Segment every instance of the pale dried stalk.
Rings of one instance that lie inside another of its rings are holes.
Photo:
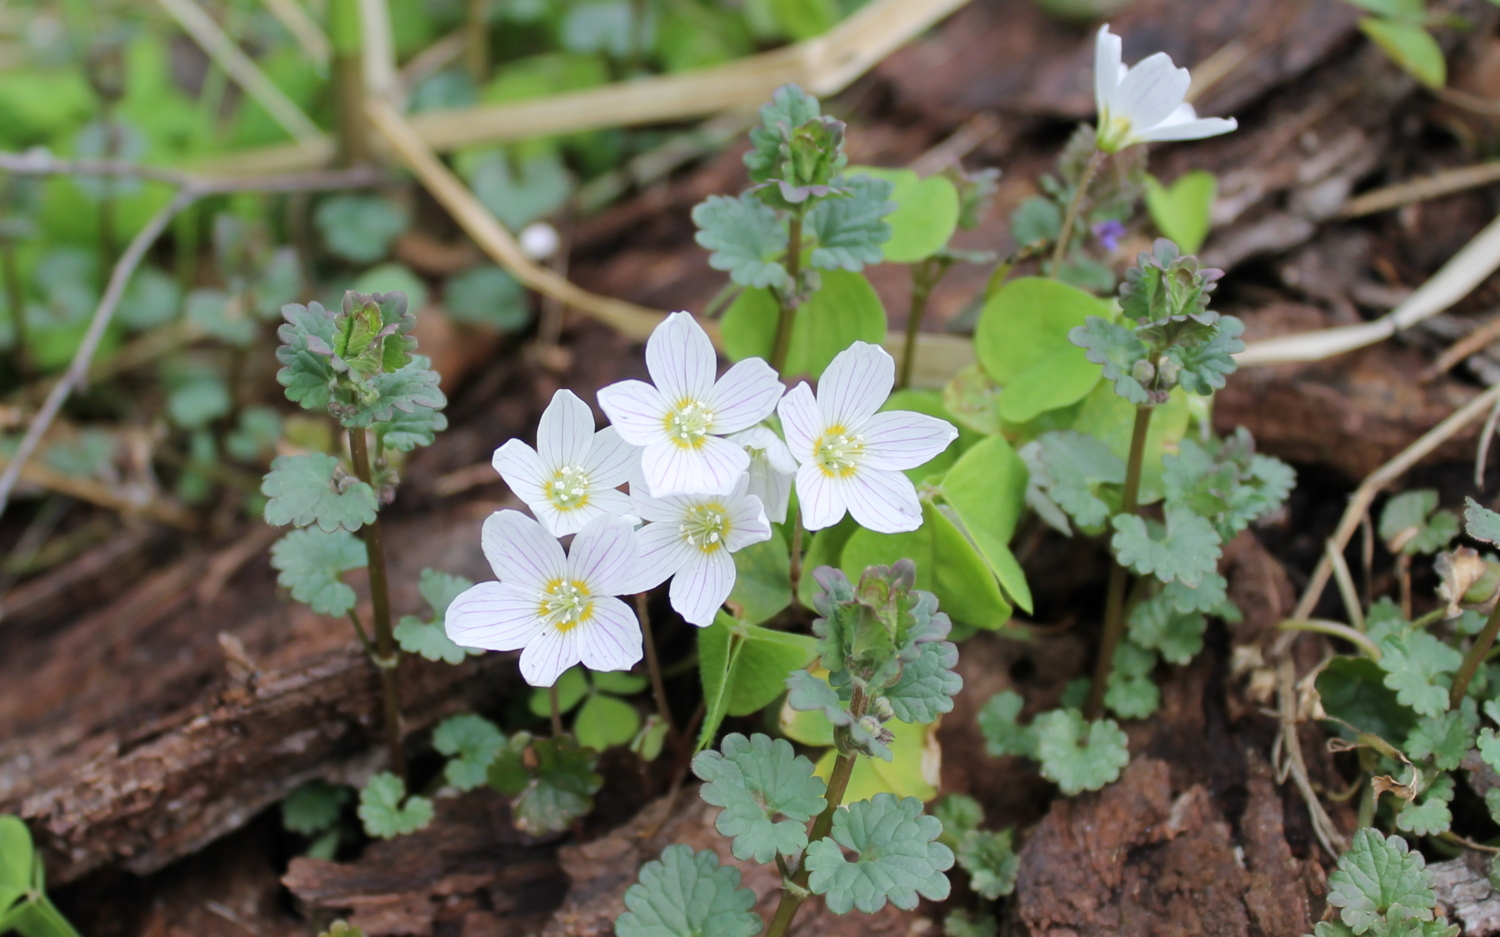
[[[819,37],[715,67],[664,76],[645,78],[520,102],[431,112],[413,116],[410,124],[429,148],[440,151],[486,142],[498,142],[621,126],[683,120],[741,107],[758,107],[779,86],[796,82],[817,96],[837,93],[900,46],[965,4],[968,0],[875,0]],[[332,152],[332,142],[322,137],[212,160],[199,166],[204,173],[242,174],[290,171],[324,164]],[[180,4],[191,0],[161,0]]]
[[[1355,218],[1453,194],[1500,181],[1500,161],[1491,161],[1472,165],[1439,171],[1431,175],[1376,189],[1349,200],[1338,212],[1339,218]]]
[[[297,0],[262,0],[267,9],[297,41],[315,62],[320,70],[326,70],[331,57],[331,47],[328,38],[319,25],[301,5]]]
[[[298,106],[287,97],[194,0],[157,0],[160,4],[220,68],[253,99],[285,130],[302,145],[314,144],[324,138],[323,134]],[[319,164],[312,164],[301,168],[311,168]]]

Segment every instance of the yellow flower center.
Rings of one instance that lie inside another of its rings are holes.
[[[1099,116],[1099,128],[1096,140],[1098,148],[1107,153],[1117,152],[1126,146],[1132,134],[1132,123],[1127,117],[1113,115],[1106,109]]]
[[[842,425],[835,425],[828,428],[814,445],[814,461],[826,476],[848,477],[855,472],[864,448],[864,440],[860,435],[848,432]]]
[[[538,614],[546,624],[564,633],[589,620],[592,614],[594,602],[590,591],[582,581],[556,579],[547,583],[539,604]]]
[[[545,495],[559,510],[566,511],[584,507],[588,501],[589,478],[584,469],[578,466],[564,466],[557,471],[552,480],[545,484]]]
[[[670,439],[682,448],[695,449],[700,448],[710,433],[715,417],[714,412],[700,401],[685,399],[668,413],[664,420],[665,429]]]
[[[728,513],[722,504],[715,502],[706,502],[689,507],[679,525],[679,531],[684,540],[691,546],[695,547],[706,553],[712,553],[722,548],[731,526]]]

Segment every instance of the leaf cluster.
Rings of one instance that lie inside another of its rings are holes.
[[[1421,853],[1411,850],[1403,838],[1394,834],[1387,838],[1375,829],[1366,827],[1356,832],[1349,848],[1338,860],[1337,869],[1329,877],[1329,904],[1338,909],[1339,920],[1320,922],[1315,930],[1315,937],[1338,937],[1369,934],[1375,937],[1456,937],[1460,930],[1435,915],[1436,900],[1430,876]]]
[[[1088,722],[1076,708],[1060,708],[1040,714],[1027,726],[1018,722],[1025,701],[1014,690],[1006,690],[991,698],[980,710],[979,723],[989,753],[996,756],[1013,755],[1031,758],[1040,763],[1043,775],[1054,782],[1069,796],[1088,790],[1096,790],[1115,780],[1129,760],[1126,735],[1113,720],[1105,718]]]
[[[603,777],[594,771],[598,755],[590,749],[582,747],[570,736],[542,739],[519,731],[498,752],[489,767],[487,779],[490,786],[511,798],[514,821],[518,829],[533,835],[541,835],[567,829],[574,819],[585,815],[593,809],[593,795],[603,786]]]

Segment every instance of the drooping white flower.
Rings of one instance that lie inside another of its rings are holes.
[[[642,658],[642,638],[636,614],[616,596],[627,591],[640,555],[630,520],[614,516],[597,516],[576,535],[569,552],[535,520],[518,511],[506,510],[493,513],[483,525],[482,547],[499,581],[479,583],[456,597],[444,615],[447,635],[461,646],[503,651],[521,649],[520,673],[532,686],[551,686],[562,672],[580,662],[594,671],[627,670]]]
[[[628,516],[633,508],[627,495],[615,489],[627,480],[636,457],[635,448],[625,442],[611,426],[595,433],[593,411],[569,390],[558,390],[539,421],[536,450],[514,438],[495,451],[492,463],[518,498],[522,500],[555,537],[579,532],[587,522],[603,514]]]
[[[647,522],[637,533],[641,558],[632,588],[643,592],[674,576],[669,592],[671,605],[689,622],[700,627],[709,626],[733,588],[737,570],[731,555],[747,546],[770,539],[771,530],[759,498],[747,494],[748,476],[743,473],[728,495],[674,495],[657,498],[641,492],[633,495],[638,514]]]
[[[750,457],[747,493],[760,499],[767,518],[771,523],[785,523],[793,479],[797,470],[797,464],[782,439],[770,427],[758,426],[729,437],[730,441],[741,445]]]
[[[1188,70],[1176,67],[1167,53],[1155,53],[1128,69],[1122,62],[1122,39],[1110,32],[1107,24],[1100,28],[1096,38],[1095,84],[1098,125],[1097,145],[1103,152],[1114,153],[1137,143],[1199,139],[1234,131],[1238,124],[1233,118],[1199,118],[1191,104],[1184,101],[1192,80]]]
[[[860,525],[877,532],[892,533],[914,530],[921,526],[921,509],[913,484],[901,471],[923,464],[944,450],[957,436],[957,430],[945,420],[909,411],[877,412],[894,387],[894,359],[880,347],[857,341],[834,358],[820,379],[816,396],[805,382],[790,390],[780,403],[779,412],[790,451],[800,465],[795,479],[804,526],[810,531],[832,526],[848,511]]]
[[[597,395],[601,406],[626,442],[643,447],[642,468],[651,495],[658,497],[688,493],[728,494],[748,468],[749,458],[742,447],[720,437],[753,427],[773,411],[784,390],[775,372],[763,359],[751,358],[740,361],[715,382],[716,355],[707,335],[687,312],[670,314],[654,331],[646,346],[646,363],[654,385],[631,379],[602,388]]]

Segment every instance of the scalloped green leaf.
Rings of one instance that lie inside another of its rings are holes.
[[[740,886],[741,874],[736,868],[721,866],[717,856],[710,850],[695,852],[687,845],[675,844],[664,849],[661,858],[642,865],[638,882],[626,890],[624,900],[627,910],[614,922],[617,937],[754,937],[762,930],[762,921],[750,910],[757,900],[753,891]]]
[[[813,774],[813,763],[804,756],[796,755],[789,742],[757,733],[749,738],[735,732],[725,737],[719,751],[703,751],[693,759],[692,770],[705,783],[699,793],[704,802],[722,809],[715,823],[720,833],[733,839],[732,853],[739,859],[767,863],[777,854],[788,857],[797,856],[807,845],[806,822],[824,810],[826,784]]]
[[[811,873],[807,886],[813,893],[824,895],[829,910],[842,915],[856,908],[865,913],[879,912],[887,902],[907,911],[916,908],[921,896],[937,902],[948,898],[951,886],[945,873],[954,863],[953,851],[937,841],[943,830],[941,821],[923,813],[923,803],[915,798],[897,799],[893,794],[882,793],[867,801],[858,801],[835,813],[830,837],[809,844],[804,862]],[[853,861],[844,856],[844,848],[854,853]]]
[[[365,482],[339,475],[340,461],[332,455],[314,453],[304,455],[278,456],[262,483],[261,490],[268,498],[264,513],[267,523],[273,526],[294,525],[301,528],[314,525],[327,534],[342,529],[353,533],[376,519],[377,501],[373,488]]]
[[[352,534],[342,530],[326,533],[314,527],[292,531],[271,546],[272,564],[278,571],[278,584],[290,590],[294,599],[310,606],[315,613],[336,616],[343,616],[355,605],[356,597],[352,588],[340,580],[341,573],[367,565],[367,552],[362,542]]]

